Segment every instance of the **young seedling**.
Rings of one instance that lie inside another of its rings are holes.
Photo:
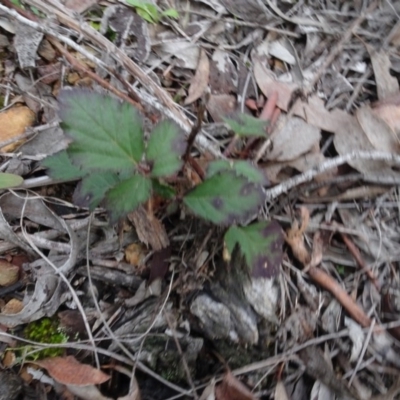
[[[63,90],[59,97],[59,103],[61,126],[72,141],[67,149],[44,160],[43,165],[48,168],[50,176],[58,180],[81,180],[77,186],[73,198],[78,206],[87,207],[92,210],[101,205],[108,209],[112,223],[147,202],[155,192],[167,194],[168,199],[173,197],[173,188],[165,184],[167,180],[181,171],[187,143],[184,134],[176,124],[167,120],[159,122],[152,131],[145,136],[142,120],[138,112],[129,103],[122,103],[111,96],[101,95],[85,89]],[[267,183],[261,171],[246,161],[236,161],[218,160],[210,163],[205,180],[180,198],[193,214],[215,224],[229,226],[244,223],[258,212],[264,201],[263,186]],[[249,247],[242,238],[249,232],[241,227],[240,235],[234,229],[228,237],[230,243],[236,238],[234,243],[242,247]],[[256,262],[254,257],[246,256],[249,262]],[[257,225],[253,228],[257,231],[266,227]],[[254,231],[248,233],[254,236]]]

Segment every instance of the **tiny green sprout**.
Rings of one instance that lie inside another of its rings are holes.
[[[168,17],[176,19],[180,17],[176,9],[171,8],[164,10],[160,12],[158,7],[151,3],[145,1],[137,0],[126,0],[128,5],[130,5],[134,7],[138,15],[148,22],[154,24],[159,22],[162,17]]]
[[[21,1],[19,0],[11,0],[11,3],[19,7],[23,7]]]
[[[57,321],[46,317],[28,324],[24,330],[24,338],[28,340],[40,343],[57,344],[65,343],[68,341],[68,337],[60,328]],[[21,348],[21,356],[28,354],[27,359],[36,360],[51,357],[63,356],[64,348],[52,347],[45,348],[32,354],[30,354],[35,347],[31,345],[26,345]]]
[[[0,173],[0,189],[5,189],[14,187],[19,186],[23,183],[23,178],[18,175],[7,173]]]
[[[340,276],[344,276],[345,274],[345,266],[341,265],[338,265],[336,268],[338,273],[339,273]]]

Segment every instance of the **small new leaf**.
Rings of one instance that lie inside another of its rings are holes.
[[[105,171],[107,172],[101,172],[93,173],[83,178],[76,188],[73,197],[74,204],[80,207],[88,207],[92,211],[98,206],[103,199],[107,191],[120,182],[119,176],[115,173]]]
[[[275,277],[279,272],[283,254],[283,248],[284,239],[283,232],[277,221],[265,221],[252,224],[245,227],[234,226],[230,227],[226,233],[224,238],[228,252],[232,254],[236,245],[238,245],[241,252],[244,255],[247,265],[250,269],[250,275],[254,278],[262,277],[267,278]]]
[[[85,174],[81,169],[72,163],[67,151],[63,150],[53,155],[48,157],[42,161],[41,165],[48,169],[48,173],[53,179],[65,181],[77,179],[77,180],[83,177]]]
[[[235,119],[224,118],[224,120],[228,125],[231,130],[237,135],[247,137],[247,136],[262,137],[267,137],[266,128],[268,124],[268,121],[261,120],[257,118],[251,116],[243,113],[238,115]]]
[[[251,182],[262,185],[267,185],[268,181],[260,169],[252,165],[250,162],[242,160],[218,160],[210,162],[210,163],[207,169],[207,176],[208,178],[220,172],[225,171],[235,171],[237,175],[245,177]]]
[[[159,16],[158,8],[153,4],[151,3],[138,0],[126,0],[128,4],[136,8],[136,12],[145,20],[150,23],[155,23],[159,22],[160,17]]]
[[[185,136],[182,130],[174,123],[170,121],[163,121],[156,126],[152,132],[149,139],[146,150],[146,161],[151,165],[151,176],[155,178],[160,177],[168,177],[178,172],[182,166],[182,160],[181,158],[185,151],[186,147]]]
[[[114,222],[127,213],[133,211],[140,205],[149,199],[151,195],[152,187],[151,180],[141,175],[137,174],[134,176],[119,183],[107,192],[105,198],[105,205],[111,216],[111,220]]]
[[[179,14],[177,10],[173,8],[169,8],[169,9],[162,11],[162,16],[164,16],[172,18],[177,19],[179,18]]]
[[[5,189],[14,187],[18,186],[22,184],[24,180],[21,176],[15,174],[5,173],[0,173],[0,189]]]
[[[243,222],[253,214],[257,213],[264,200],[264,196],[261,186],[253,183],[243,176],[237,176],[235,172],[231,171],[225,171],[214,175],[196,187],[184,197],[183,201],[196,215],[219,225],[226,225]]]
[[[83,89],[75,89],[71,90],[63,90],[59,96],[60,106],[60,116],[65,133],[74,140],[68,149],[68,153],[73,163],[81,166],[88,170],[109,170],[116,171],[131,168],[141,161],[144,149],[142,122],[138,112],[128,103],[123,103],[110,96],[105,96]]]

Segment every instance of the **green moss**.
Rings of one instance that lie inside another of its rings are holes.
[[[39,320],[29,323],[24,330],[24,335],[25,339],[41,343],[47,343],[51,344],[64,343],[68,341],[68,336],[60,329],[57,321],[49,318],[43,318]],[[26,358],[35,360],[50,357],[55,357],[63,355],[65,349],[54,347],[49,347],[34,353]],[[24,354],[30,353],[34,348],[34,346],[28,345],[22,348]]]

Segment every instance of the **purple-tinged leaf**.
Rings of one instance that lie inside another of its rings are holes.
[[[230,227],[226,233],[224,239],[229,253],[232,254],[236,245],[238,245],[241,252],[244,256],[247,264],[250,270],[250,276],[254,278],[262,277],[267,278],[275,277],[279,273],[283,255],[283,249],[284,237],[282,229],[277,221],[272,220],[268,222],[266,221],[255,223],[245,227],[235,226]]]
[[[88,207],[91,211],[95,209],[100,203],[103,199],[107,191],[116,185],[120,180],[117,174],[110,172],[103,172],[93,173],[83,178],[83,179],[77,186],[74,193],[73,198],[74,204],[80,207]]]
[[[228,225],[243,222],[252,215],[257,213],[263,202],[264,198],[262,187],[251,182],[246,178],[242,176],[237,176],[235,172],[231,171],[225,171],[214,175],[196,187],[185,196],[183,201],[192,211],[196,215],[219,225]]]

